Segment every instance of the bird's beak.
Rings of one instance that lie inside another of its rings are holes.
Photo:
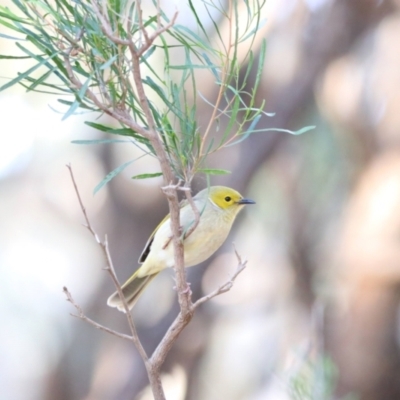
[[[242,205],[251,204],[255,204],[257,203],[253,200],[247,198],[243,198],[241,199],[236,203]]]

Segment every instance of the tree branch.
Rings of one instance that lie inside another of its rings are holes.
[[[177,197],[177,190],[180,184],[180,183],[175,185],[171,184],[163,187],[162,189],[168,199],[170,210],[170,216],[171,229],[173,236],[172,238],[174,247],[174,269],[176,280],[177,293],[182,315],[184,319],[188,319],[188,323],[193,315],[191,296],[191,291],[187,289],[189,288],[186,278],[186,273],[184,265],[184,250],[183,241],[181,236],[180,217],[179,219],[180,209]]]
[[[74,306],[77,311],[78,314],[69,314],[72,316],[76,318],[78,318],[90,324],[96,328],[100,330],[104,331],[120,338],[127,340],[131,342],[132,340],[132,336],[120,333],[116,331],[102,325],[89,318],[84,314],[83,310],[74,300],[71,294],[66,287],[63,287],[63,291],[66,296],[68,301]]]
[[[150,361],[155,366],[161,367],[173,344],[180,334],[190,321],[196,308],[202,304],[215,297],[230,290],[233,286],[234,282],[240,273],[246,268],[247,260],[242,260],[235,247],[235,253],[238,260],[238,265],[236,270],[229,280],[214,291],[198,300],[193,304],[191,302],[191,314],[189,319],[181,311],[169,328],[161,341],[151,356]]]
[[[132,340],[144,362],[148,364],[148,357],[140,341],[131,315],[125,298],[123,295],[121,286],[116,276],[111,256],[109,250],[107,236],[105,238],[104,242],[100,240],[100,238],[91,225],[85,208],[82,201],[74,176],[71,165],[67,165],[74,188],[76,194],[83,214],[86,222],[85,226],[93,236],[100,247],[103,253],[106,263],[106,269],[110,275],[118,292],[119,296],[123,303],[126,314],[129,327],[132,334]]]
[[[82,201],[73,173],[71,166],[67,165],[80,206],[86,222],[86,227],[91,233],[101,248],[106,261],[106,269],[109,273],[115,285],[119,296],[123,303],[132,336],[125,335],[103,326],[90,319],[84,314],[82,308],[76,304],[67,288],[64,287],[64,292],[67,296],[67,300],[75,307],[78,312],[78,315],[71,314],[78,318],[79,318],[97,328],[124,339],[132,341],[139,353],[145,365],[150,383],[154,396],[155,400],[165,400],[165,395],[162,387],[160,375],[160,366],[156,365],[150,361],[140,341],[130,312],[120,284],[115,273],[111,256],[109,250],[107,236],[106,236],[104,241],[102,242],[90,223],[87,213]]]
[[[162,366],[172,346],[180,334],[190,321],[193,314],[191,314],[190,318],[184,316],[181,311],[168,329],[161,341],[154,351],[150,358],[150,362],[155,366],[159,368]],[[191,307],[191,308],[194,313],[194,309],[195,308]]]
[[[116,44],[122,45],[129,46],[130,40],[122,39],[119,37],[114,35],[111,29],[111,26],[108,20],[106,10],[103,11],[105,12],[101,12],[95,0],[91,0],[91,4],[96,15],[96,16],[100,22],[101,27],[103,32],[110,40]]]
[[[100,101],[96,95],[87,87],[86,92],[87,97],[103,112],[108,115],[125,125],[136,131],[144,137],[147,138],[149,137],[147,130],[141,126],[135,121],[131,118],[129,114],[125,112],[122,112],[116,109],[111,109],[109,105],[107,105]],[[78,91],[83,87],[82,83],[75,75],[72,68],[70,61],[70,51],[69,51],[63,55],[64,62],[69,78],[71,82]],[[72,46],[70,50],[74,49]]]

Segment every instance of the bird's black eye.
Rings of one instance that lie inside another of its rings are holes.
[[[231,201],[231,197],[230,196],[226,196],[225,199],[226,202],[230,202]]]

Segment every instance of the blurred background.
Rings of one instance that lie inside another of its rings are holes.
[[[232,290],[204,305],[176,343],[166,361],[163,378],[168,399],[183,400],[400,399],[399,307],[400,257],[400,2],[396,0],[268,0],[262,16],[267,19],[256,42],[255,52],[264,36],[267,40],[267,58],[258,97],[276,117],[262,119],[258,127],[296,129],[315,124],[317,128],[301,136],[270,132],[252,135],[247,141],[216,154],[209,166],[233,171],[231,175],[212,179],[212,184],[230,185],[258,202],[243,212],[225,245],[212,259],[188,272],[194,299],[214,289],[236,269],[232,241],[249,266],[238,278]],[[129,179],[135,174],[159,171],[156,161],[143,157],[93,196],[93,189],[109,171],[137,156],[137,149],[131,144],[84,146],[71,144],[71,139],[102,138],[100,133],[82,124],[93,115],[78,115],[61,122],[63,110],[54,97],[24,92],[19,86],[0,93],[1,136],[0,153],[0,304],[2,327],[0,331],[0,385],[3,399],[66,400],[151,399],[144,368],[133,346],[68,315],[74,311],[61,290],[66,285],[87,315],[106,326],[129,333],[124,315],[106,306],[106,299],[114,290],[98,246],[83,225],[83,218],[65,164],[71,163],[91,222],[100,235],[108,235],[116,270],[122,282],[133,272],[145,241],[168,209],[157,179],[138,182]],[[164,271],[144,294],[132,313],[145,347],[151,353],[178,311],[172,271]],[[0,84],[28,68],[29,62],[1,60]],[[216,95],[212,74],[202,77],[203,95]],[[0,37],[0,54],[16,54],[14,42]],[[199,113],[200,126],[205,125],[210,111],[206,105]],[[195,192],[207,186],[201,175],[192,186]],[[178,22],[190,24],[183,6]],[[172,14],[176,6],[165,1],[166,12]],[[9,0],[0,0],[1,5],[10,5]]]

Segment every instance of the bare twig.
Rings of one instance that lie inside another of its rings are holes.
[[[196,308],[202,304],[215,297],[230,290],[232,287],[238,275],[245,269],[248,260],[242,260],[235,247],[235,253],[238,261],[238,265],[236,270],[229,280],[214,291],[191,304],[191,313],[189,317],[183,315],[181,311],[179,314],[171,325],[161,341],[151,356],[150,361],[153,365],[160,367],[163,363],[174,342],[190,321]]]
[[[106,114],[112,117],[118,121],[134,130],[144,137],[148,139],[148,131],[130,117],[129,113],[119,110],[115,108],[110,108],[110,106],[101,102],[98,98],[93,92],[93,91],[88,88],[87,87],[86,92],[87,97],[102,111]],[[71,82],[78,91],[83,87],[82,83],[75,75],[70,61],[70,57],[68,53],[63,55],[64,62],[69,78]]]
[[[178,11],[175,12],[172,18],[168,24],[164,26],[161,25],[161,21],[160,17],[161,13],[159,3],[157,5],[157,29],[149,36],[147,31],[143,23],[142,12],[141,1],[138,1],[138,12],[139,28],[143,35],[145,39],[145,43],[140,46],[140,47],[136,49],[137,56],[142,56],[150,47],[153,43],[155,39],[172,27],[174,25],[178,15]]]
[[[143,23],[143,10],[141,4],[141,0],[137,0],[137,11],[139,28],[143,35],[145,39],[145,41],[146,45],[149,41],[149,37],[146,29]]]
[[[96,1],[97,0],[91,0],[91,3],[94,11],[101,24],[102,30],[105,35],[116,44],[118,44],[128,46],[130,41],[125,39],[121,39],[119,36],[115,36],[111,30],[111,26],[108,20],[106,12],[101,12]]]
[[[106,264],[106,269],[109,273],[112,279],[117,290],[119,296],[123,303],[127,318],[129,327],[131,331],[132,335],[132,340],[134,343],[144,362],[147,363],[148,361],[148,357],[140,341],[131,315],[125,298],[123,295],[121,286],[116,276],[111,256],[109,250],[107,236],[103,243],[91,225],[85,208],[82,201],[74,176],[71,165],[67,165],[76,194],[83,214],[86,222],[86,227],[90,232],[93,236],[101,248],[105,258]]]
[[[160,29],[161,27],[161,9],[160,0],[157,0],[157,28]]]
[[[86,208],[85,208],[78,189],[73,173],[72,169],[71,164],[67,164],[66,167],[68,168],[74,188],[76,194],[78,199],[79,204],[85,219],[86,223],[85,227],[90,231],[95,238],[97,243],[100,244],[101,242],[98,236],[91,226],[91,225],[86,212]]]
[[[119,110],[114,104],[114,108],[110,108],[110,104],[105,104],[101,102],[94,92],[90,88],[86,88],[86,95],[100,110],[124,124],[128,126],[146,138],[149,138],[149,133],[145,128],[141,126],[134,120],[132,118],[128,112]],[[84,34],[84,30],[82,28],[78,33],[76,39],[71,39],[64,31],[58,30],[58,31],[65,39],[72,43],[71,47],[63,54],[64,63],[70,80],[74,87],[78,90],[82,89],[83,85],[81,81],[77,77],[74,72],[71,63],[70,58],[72,51],[76,48],[79,41]],[[107,18],[103,16],[94,0],[92,0],[92,5],[95,11],[96,15],[99,19],[104,30],[105,35],[119,45],[123,45],[127,46],[130,42],[129,40],[123,41],[111,34],[111,28],[107,21]]]
[[[215,290],[207,295],[204,296],[196,301],[193,306],[195,309],[202,304],[219,295],[228,292],[233,286],[234,282],[240,273],[246,268],[247,264],[247,260],[242,260],[234,245],[235,254],[238,261],[238,265],[236,271],[232,275],[229,280],[220,286]]]
[[[73,315],[89,323],[97,328],[124,339],[129,340],[134,343],[145,365],[150,383],[155,399],[156,400],[165,400],[165,396],[163,390],[161,382],[159,366],[150,361],[139,339],[136,329],[120,284],[115,273],[111,256],[109,250],[107,236],[103,242],[99,239],[99,237],[91,225],[85,208],[84,206],[70,165],[67,165],[82,212],[83,212],[87,228],[92,234],[102,250],[106,261],[106,269],[109,273],[114,283],[125,310],[132,336],[124,335],[111,329],[105,327],[86,317],[81,307],[75,303],[71,295],[65,287],[64,292],[68,299],[78,312],[78,315]]]
[[[74,300],[71,294],[66,287],[65,288],[64,286],[63,291],[66,296],[68,301],[74,306],[77,311],[77,314],[69,314],[72,316],[80,319],[90,324],[96,328],[100,330],[104,331],[120,338],[130,341],[132,341],[132,336],[120,333],[116,331],[97,323],[85,315],[82,309]]]

